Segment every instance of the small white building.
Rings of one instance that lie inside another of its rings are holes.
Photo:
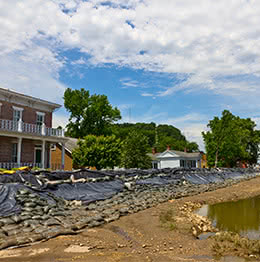
[[[153,168],[157,169],[170,168],[182,167],[193,168],[201,168],[201,156],[200,152],[190,153],[179,151],[178,151],[167,149],[167,150],[161,153],[157,153],[149,154],[152,160],[152,164]]]

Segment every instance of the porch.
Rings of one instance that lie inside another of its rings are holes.
[[[49,168],[63,170],[65,161],[65,148],[64,146],[67,138],[63,137],[55,137],[47,136],[49,137],[38,135],[37,137],[36,135],[32,136],[25,133],[21,133],[17,132],[9,133],[0,132],[0,148],[3,150],[0,150],[0,168],[9,169],[16,168],[24,166],[36,167],[41,168]],[[51,149],[52,145],[60,142],[61,148],[61,157],[59,163],[55,163],[55,167],[51,167]]]

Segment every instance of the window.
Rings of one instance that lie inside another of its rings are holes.
[[[13,120],[17,122],[21,119],[22,121],[22,114],[23,108],[21,108],[13,106],[13,111],[14,109],[13,114]]]
[[[42,126],[43,122],[44,124],[44,119],[45,113],[39,112],[37,112],[36,119],[36,125],[41,126]]]
[[[12,161],[13,163],[17,163],[17,148],[18,144],[17,143],[13,143],[12,146]]]
[[[55,151],[56,149],[56,144],[51,144],[51,151]]]
[[[196,160],[187,160],[187,167],[190,168],[196,168]]]
[[[153,162],[153,167],[154,169],[158,169],[158,162]]]

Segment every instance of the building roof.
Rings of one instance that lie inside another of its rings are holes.
[[[0,87],[0,94],[4,97],[9,100],[14,97],[15,97],[19,98],[24,105],[27,103],[29,104],[29,103],[33,104],[35,103],[43,105],[41,106],[46,106],[52,110],[50,111],[54,111],[56,109],[61,107],[61,105],[51,102],[41,99],[30,96],[13,91],[9,89],[3,88]]]
[[[180,151],[172,150],[167,150],[165,151],[169,151],[173,153],[182,157],[188,158],[193,157],[198,157],[200,156],[200,152],[192,152],[192,153]]]
[[[177,155],[183,158],[196,158],[200,157],[200,152],[196,152],[190,153],[181,151],[171,150],[167,150],[161,153],[156,153],[154,154],[150,153],[148,154],[152,160],[155,160],[153,161],[160,159],[164,153],[169,152]]]
[[[65,149],[71,153],[74,149],[78,147],[77,143],[78,139],[69,137],[65,137],[67,138],[67,141],[65,143]]]

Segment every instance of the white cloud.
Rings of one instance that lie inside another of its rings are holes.
[[[260,31],[260,2],[242,0],[238,1],[182,0],[171,1],[167,0],[113,0],[109,1],[93,0],[88,1],[72,0],[32,0],[22,1],[11,0],[0,2],[0,30],[1,34],[0,51],[0,85],[21,92],[61,103],[65,86],[59,82],[59,72],[68,62],[68,58],[63,58],[60,54],[61,50],[77,49],[91,58],[87,61],[80,59],[71,63],[83,65],[87,62],[97,66],[106,63],[113,63],[119,66],[126,66],[159,72],[176,73],[187,77],[186,81],[162,91],[158,90],[157,96],[168,96],[179,90],[199,90],[204,89],[210,92],[235,98],[239,103],[249,107],[257,107],[260,90],[258,85],[260,76],[260,43],[259,39]],[[131,80],[123,82],[123,87],[139,87],[139,82]],[[141,96],[148,96],[151,92],[142,92]],[[147,112],[143,119],[150,119]]]
[[[260,65],[259,21],[260,2],[252,1],[231,1],[221,0],[213,2],[204,0],[193,1],[189,0],[181,1],[158,0],[140,1],[134,0],[130,1],[122,0],[110,1],[111,5],[103,5],[104,1],[94,0],[85,2],[73,0],[54,1],[29,0],[25,2],[12,0],[0,2],[0,19],[1,37],[6,40],[0,42],[1,55],[19,50],[26,50],[33,41],[45,38],[53,37],[57,44],[70,48],[78,48],[92,56],[91,62],[98,64],[107,62],[159,71],[200,75],[205,74],[210,77],[218,75],[250,74],[259,75],[260,71]],[[63,13],[65,8],[68,13]]]
[[[1,58],[0,61],[0,86],[2,87],[11,89],[18,92],[33,96],[61,104],[63,104],[63,100],[62,98],[66,87],[57,80],[55,76],[56,70],[52,70],[48,69],[47,65],[43,63],[36,63],[33,61],[21,58],[17,55],[8,55]]]
[[[148,97],[154,97],[154,94],[145,92],[143,92],[142,91],[141,96]]]
[[[83,58],[82,57],[79,59],[71,62],[72,65],[82,65],[87,64],[87,61]]]
[[[120,79],[120,80],[122,87],[123,88],[129,88],[136,87],[140,86],[139,82],[135,80],[133,80],[130,78],[124,78]]]
[[[52,126],[55,128],[57,128],[59,126],[63,127],[64,129],[68,123],[69,115],[70,114],[65,113],[65,114],[61,112],[58,111],[54,113],[53,116]]]
[[[199,149],[203,151],[205,151],[205,145],[203,140],[202,133],[203,131],[207,131],[207,129],[206,124],[201,124],[197,123],[199,124],[187,124],[187,125],[182,127],[182,132],[189,141],[195,142],[199,145]]]

